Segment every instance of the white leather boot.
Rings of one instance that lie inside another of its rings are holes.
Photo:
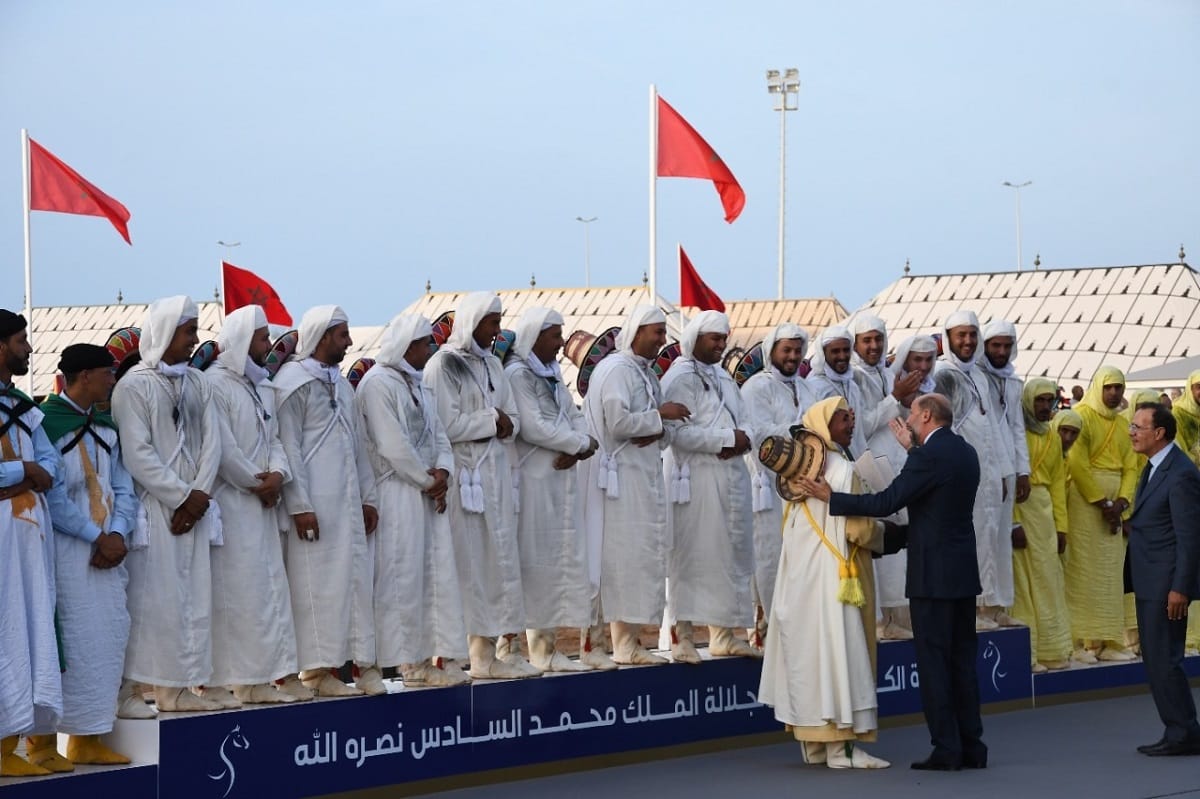
[[[756,658],[762,658],[763,654],[761,649],[755,648],[735,636],[732,628],[713,626],[709,625],[709,653],[713,656],[732,656]]]
[[[530,661],[533,666],[544,672],[571,672],[590,671],[591,667],[580,661],[573,661],[557,650],[556,645],[557,632],[553,627],[548,629],[527,629],[527,637],[530,654]]]
[[[605,647],[603,625],[597,624],[580,630],[581,651],[579,661],[596,670],[614,670],[618,668],[618,664],[610,657]]]
[[[672,628],[672,639],[671,656],[673,661],[681,663],[699,664],[702,660],[694,644],[693,624],[689,621],[677,620]]]
[[[615,621],[610,624],[610,628],[613,642],[613,659],[616,663],[624,665],[658,665],[668,663],[667,659],[650,652],[641,645],[639,637],[640,625]]]

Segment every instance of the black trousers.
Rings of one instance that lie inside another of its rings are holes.
[[[1172,621],[1167,618],[1165,600],[1149,600],[1137,599],[1135,604],[1142,658],[1152,696],[1165,729],[1165,739],[1175,743],[1200,740],[1200,727],[1197,723],[1197,713],[1191,689],[1183,665],[1187,619]]]
[[[980,697],[976,671],[977,646],[975,597],[957,599],[910,598],[910,608],[924,716],[931,736],[934,759],[957,763],[965,759],[983,759],[988,750],[982,741],[982,723],[980,713]]]

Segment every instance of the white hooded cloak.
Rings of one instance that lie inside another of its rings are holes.
[[[132,477],[142,506],[126,563],[130,578],[128,593],[131,628],[125,666],[125,678],[164,687],[187,687],[210,683],[212,670],[210,545],[220,542],[220,511],[212,501],[200,522],[191,530],[175,536],[169,530],[172,517],[194,489],[212,495],[221,457],[221,439],[210,387],[202,373],[184,363],[171,366],[159,363],[179,326],[198,317],[198,308],[188,297],[178,296],[152,302],[141,326],[140,361],[115,385],[112,402],[113,415],[119,429],[123,463]]]
[[[435,656],[459,658],[467,656],[467,639],[449,513],[437,513],[434,500],[421,492],[435,483],[429,469],[444,469],[450,477],[450,493],[455,492],[453,453],[432,392],[421,374],[403,359],[411,343],[430,339],[431,323],[421,315],[401,315],[394,318],[384,332],[376,363],[359,382],[355,398],[365,424],[365,434],[377,483],[380,523],[374,538],[374,610],[379,665],[388,666],[415,664]]]
[[[259,498],[248,490],[259,485],[258,473],[278,472],[286,482],[292,474],[278,432],[275,390],[262,367],[249,361],[248,351],[255,331],[269,326],[262,307],[251,304],[226,315],[218,340],[220,351],[215,364],[204,373],[211,387],[222,438],[221,459],[214,496],[221,509],[225,544],[211,552],[213,588],[213,685],[252,685],[273,681],[297,670],[296,642],[291,602],[281,540],[280,508],[263,506]]]
[[[434,393],[439,414],[452,446],[455,464],[452,473],[458,486],[447,495],[467,635],[492,637],[526,628],[511,472],[513,443],[520,430],[519,414],[499,359],[477,345],[472,335],[486,314],[502,312],[499,298],[491,292],[476,292],[465,297],[456,310],[452,334],[425,367],[425,380]],[[503,440],[496,438],[499,409],[513,422],[513,435]]]

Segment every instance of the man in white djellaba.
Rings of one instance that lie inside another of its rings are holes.
[[[1000,625],[996,618],[996,608],[1010,608],[1014,600],[1011,549],[1011,515],[1001,518],[1009,489],[1005,467],[1012,459],[1006,460],[999,454],[1004,446],[1000,424],[1007,424],[991,406],[988,381],[983,369],[977,363],[980,333],[980,325],[974,311],[961,310],[950,314],[944,325],[943,354],[935,366],[934,376],[937,392],[946,396],[951,402],[953,413],[952,431],[963,437],[980,455],[980,480],[975,502],[973,519],[976,536],[978,565],[983,592],[979,598],[976,622],[977,630],[994,629]]]
[[[296,350],[272,380],[277,393],[279,433],[293,478],[283,486],[283,499],[291,521],[285,557],[295,628],[301,682],[318,696],[383,695],[387,690],[377,665],[372,596],[373,566],[368,537],[374,533],[378,522],[375,482],[352,389],[337,367],[352,344],[346,313],[336,305],[312,307],[301,319]],[[330,671],[342,666],[352,659],[357,675],[352,688]]]
[[[62,633],[62,655],[66,666],[62,678],[64,712],[57,731],[69,734],[65,755],[72,764],[127,765],[130,759],[105,745],[100,736],[112,732],[130,625],[126,592],[128,575],[123,562],[127,553],[126,540],[134,530],[138,509],[132,481],[121,462],[117,430],[109,413],[98,411],[95,405],[108,402],[114,383],[113,357],[104,346],[74,343],[63,350],[59,364],[66,388],[43,401],[43,428],[61,456],[57,482],[47,495],[55,531],[57,611]],[[153,710],[139,701],[144,716],[153,716]]]
[[[470,682],[461,668],[445,668],[444,658],[464,658],[467,654],[467,637],[446,501],[454,460],[450,442],[437,412],[435,399],[423,379],[423,370],[434,349],[430,321],[421,315],[398,315],[387,325],[374,366],[361,379],[354,396],[365,423],[365,433],[376,477],[381,524],[374,537],[374,608],[378,662],[384,666],[398,666],[405,686],[448,686]]]
[[[198,342],[197,305],[184,295],[152,302],[140,328],[139,361],[115,384],[111,408],[118,428],[124,465],[133,479],[141,507],[126,563],[129,573],[128,604],[132,622],[124,672],[127,681],[152,685],[158,711],[208,711],[241,706],[237,699],[224,689],[208,688],[212,674],[212,612],[210,547],[221,544],[220,510],[210,502],[221,456],[221,440],[210,386],[200,371],[189,367],[190,354]],[[127,699],[131,687],[122,686]]]
[[[1005,475],[1005,488],[999,527],[997,560],[998,568],[1006,572],[1000,582],[1005,585],[1015,585],[1012,570],[1012,531],[1017,525],[1004,523],[1013,518],[1014,504],[1025,503],[1031,491],[1029,456],[1022,399],[1024,381],[1016,374],[1013,362],[1017,356],[1017,330],[1011,322],[994,319],[983,326],[978,367],[986,378],[991,406],[998,424],[998,440],[1002,444],[995,456],[1002,460],[1001,472]],[[1013,626],[1018,623],[1006,612],[1012,604],[1011,600],[1007,606],[990,602],[984,612],[1001,626]],[[994,597],[999,600],[1010,598],[1015,602],[1015,592]]]
[[[615,351],[596,365],[583,406],[590,434],[599,444],[597,455],[588,461],[583,477],[587,490],[585,510],[590,554],[600,557],[599,600],[602,617],[611,624],[614,661],[620,664],[655,665],[669,662],[641,646],[639,626],[661,624],[666,603],[665,588],[669,542],[666,489],[661,453],[672,441],[664,422],[685,419],[691,412],[679,402],[663,402],[659,381],[649,366],[666,342],[666,316],[654,305],[637,305],[628,314],[615,343]]]
[[[856,535],[873,529],[873,520],[830,515],[827,502],[811,497],[789,504],[783,533],[784,546],[768,632],[758,696],[802,745],[804,760],[837,769],[876,769],[889,767],[890,763],[867,753],[857,744],[876,741],[878,726],[875,667],[874,608],[870,595],[872,558],[863,541],[878,534]],[[804,426],[818,437],[825,449],[823,480],[839,492],[862,493],[852,462],[845,456],[854,422],[843,397],[832,397],[817,402],[804,414]]]
[[[907,421],[914,399],[935,389],[932,373],[937,355],[937,342],[930,336],[918,335],[906,338],[897,345],[893,362],[889,367],[893,398],[899,393],[899,419]],[[907,565],[907,550],[902,548],[899,552],[878,560],[874,564],[880,618],[877,624],[877,635],[880,640],[908,640],[913,637],[908,599],[904,596]],[[907,450],[900,444],[889,425],[885,425],[868,439],[868,446],[874,457],[885,457],[893,475],[898,475],[907,461]],[[903,509],[888,519],[899,524],[907,524],[907,512]],[[915,383],[915,388],[905,391]]]
[[[519,418],[502,364],[489,350],[500,331],[501,301],[493,292],[478,292],[467,295],[456,309],[453,329],[446,343],[429,359],[424,378],[435,394],[437,408],[453,450],[458,488],[448,494],[450,520],[469,647],[471,677],[478,679],[511,679],[541,676],[541,671],[515,652],[497,653],[496,638],[524,628],[526,622],[511,472],[513,436],[519,431]]]
[[[799,374],[799,368],[808,346],[808,335],[800,325],[785,322],[778,325],[763,339],[762,346],[764,369],[744,382],[741,392],[755,437],[752,449],[744,456],[751,473],[754,534],[754,574],[751,591],[755,607],[755,626],[751,634],[751,643],[759,648],[763,645],[782,545],[782,504],[775,490],[775,474],[761,464],[757,456],[758,447],[770,436],[788,436],[790,428],[799,423],[801,416],[816,400],[807,382]]]
[[[0,629],[0,776],[46,776],[51,770],[34,764],[16,754],[19,733],[52,733],[64,709],[53,618],[55,601],[53,533],[44,494],[54,483],[58,466],[58,455],[42,427],[43,415],[33,401],[13,386],[13,376],[28,374],[31,351],[25,317],[0,308],[0,484],[0,607],[4,613]],[[55,763],[62,760],[54,748],[55,735],[48,736],[48,758]]]
[[[811,347],[810,360],[811,370],[806,379],[817,399],[839,396],[846,400],[851,415],[855,417],[853,439],[849,448],[852,459],[860,457],[867,448],[867,438],[857,416],[865,408],[866,403],[851,364],[855,337],[845,325],[832,325],[820,331]]]
[[[588,434],[586,422],[563,382],[557,356],[563,345],[563,318],[558,312],[542,307],[527,308],[515,326],[513,357],[505,369],[521,422],[515,445],[515,474],[519,476],[518,536],[531,663],[544,671],[579,671],[597,667],[617,668],[602,648],[582,649],[578,663],[556,649],[557,627],[575,627],[586,633],[593,620],[586,534],[576,463],[591,458],[599,444]]]
[[[250,304],[226,315],[218,340],[219,352],[216,363],[204,373],[211,387],[222,437],[221,460],[214,496],[223,520],[224,546],[214,549],[211,556],[213,583],[213,685],[232,686],[234,695],[243,703],[284,703],[312,697],[308,690],[297,684],[290,692],[277,689],[273,682],[297,671],[297,654],[291,602],[280,536],[280,519],[277,509],[283,486],[291,474],[277,428],[275,393],[263,363],[271,350],[268,322],[262,307]]]
[[[750,449],[753,432],[743,400],[730,374],[719,366],[730,330],[728,318],[722,312],[706,310],[693,317],[681,334],[681,352],[662,380],[663,398],[687,406],[692,412],[686,420],[672,423],[672,443],[665,459],[674,534],[669,559],[669,606],[674,619],[671,653],[676,662],[699,663],[701,659],[694,646],[693,623],[709,625],[709,655],[761,657],[760,651],[734,636],[733,628],[753,624],[750,583],[754,568],[753,525],[749,471],[742,456]]]

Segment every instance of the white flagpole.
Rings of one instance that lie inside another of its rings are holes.
[[[651,84],[649,88],[649,241],[649,251],[648,274],[651,303],[658,306],[656,259],[656,191],[658,148],[658,98],[655,85]]]
[[[26,319],[31,340],[37,343],[33,336],[34,328],[32,297],[30,211],[31,193],[31,171],[29,138],[27,129],[22,128],[21,133],[22,167],[22,178],[23,194],[22,198],[24,245],[24,278],[25,284],[24,315]],[[29,370],[25,381],[26,393],[33,398],[34,355],[30,353]]]
[[[677,306],[679,331],[681,335],[686,323],[682,308],[682,283],[680,283],[680,292],[679,303]],[[677,274],[682,282],[683,258],[683,252],[681,243],[677,242]]]

